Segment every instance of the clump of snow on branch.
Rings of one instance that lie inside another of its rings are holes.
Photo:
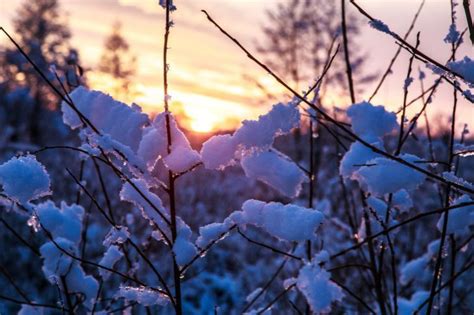
[[[82,86],[75,89],[69,96],[73,103],[82,114],[101,132],[109,135],[115,140],[129,147],[133,150],[137,150],[143,127],[148,120],[147,114],[141,113],[141,109],[137,106],[130,107],[125,104],[115,100],[110,96],[98,91],[90,91]],[[72,109],[70,105],[62,101],[63,121],[73,129],[84,127],[84,123],[79,115]]]
[[[121,200],[130,202],[140,209],[143,217],[151,222],[149,224],[155,224],[164,230],[167,226],[164,220],[168,220],[169,216],[160,198],[150,190],[145,181],[138,179],[134,179],[124,184],[120,192],[120,196]]]
[[[61,286],[67,285],[68,290],[72,292],[80,292],[84,294],[85,298],[84,302],[86,306],[91,306],[96,296],[98,288],[98,281],[91,276],[86,275],[80,264],[72,256],[77,256],[78,246],[81,240],[82,220],[84,213],[84,209],[78,205],[73,205],[69,206],[62,202],[61,209],[57,208],[53,202],[49,201],[35,207],[34,212],[43,228],[52,239],[41,246],[40,251],[43,262],[43,271],[47,279],[53,284],[57,284]]]
[[[474,85],[474,60],[473,60],[467,56],[465,56],[462,60],[458,61],[452,61],[448,63],[448,68],[449,68],[456,73],[460,75],[472,86]]]
[[[158,231],[153,231],[152,236],[159,241],[164,241],[166,237],[171,240],[171,231],[168,222],[170,217],[168,211],[164,206],[160,198],[155,193],[151,192],[144,180],[135,179],[124,184],[120,192],[120,196],[123,201],[127,201],[133,204],[140,209],[143,217],[149,221],[151,225],[156,225]],[[183,265],[187,263],[197,252],[194,245],[191,241],[192,232],[183,220],[177,217],[177,238],[173,246],[173,250],[178,264]]]
[[[154,120],[150,126],[143,131],[143,137],[140,143],[137,154],[146,164],[148,168],[153,168],[158,159],[163,158],[165,164],[171,170],[178,173],[183,172],[200,162],[200,156],[196,151],[192,149],[189,142],[184,134],[179,128],[175,119],[171,114],[161,113]],[[166,120],[168,114],[172,143],[169,155],[168,152],[168,146]]]
[[[395,113],[386,111],[383,106],[375,106],[367,102],[362,102],[350,106],[347,110],[347,114],[351,121],[352,130],[359,136],[368,141],[375,141],[390,133],[398,127],[397,119]]]
[[[106,236],[103,242],[104,246],[108,247],[113,244],[122,244],[127,241],[130,237],[130,234],[127,227],[120,226],[118,227],[112,227]]]
[[[114,245],[109,247],[99,262],[100,265],[108,268],[112,269],[115,264],[123,257],[123,253],[121,251],[118,247]],[[106,280],[110,277],[110,272],[100,267],[99,272],[103,279]]]
[[[267,114],[259,116],[258,120],[244,120],[241,127],[233,134],[239,144],[247,148],[258,147],[267,147],[272,145],[274,138],[280,135],[288,133],[294,128],[298,127],[300,122],[300,114],[295,102],[291,102],[288,104],[279,103],[273,106],[271,110]]]
[[[205,246],[227,231],[231,226],[236,225],[243,229],[248,225],[252,225],[260,228],[275,237],[281,240],[292,241],[314,240],[316,236],[316,231],[324,219],[324,215],[319,211],[291,204],[286,205],[276,202],[267,203],[257,200],[247,200],[242,206],[242,210],[233,212],[222,224],[216,223],[201,227],[199,237],[196,242],[201,247]]]
[[[339,169],[340,174],[344,177],[350,178],[361,166],[365,165],[369,161],[375,158],[380,156],[371,149],[359,142],[355,142],[351,144],[350,149],[346,153],[341,161]],[[380,149],[383,149],[379,142],[371,144]]]
[[[270,151],[265,152],[257,152],[244,156],[241,161],[242,167],[247,177],[257,179],[273,187],[286,196],[293,198],[299,195],[303,183],[307,181],[307,175],[294,163],[280,152]]]
[[[218,135],[211,138],[203,144],[201,151],[202,160],[207,169],[223,169],[240,161],[245,173],[248,177],[260,180],[273,187],[283,194],[292,198],[297,196],[300,192],[302,183],[307,180],[305,175],[291,160],[272,148],[274,140],[277,136],[288,133],[293,129],[299,126],[300,114],[295,102],[287,104],[277,103],[267,114],[259,116],[258,120],[244,120],[242,126],[232,134]],[[275,172],[276,168],[280,172]]]
[[[435,240],[428,245],[426,253],[420,256],[405,263],[402,267],[400,273],[400,282],[402,285],[406,285],[415,280],[423,280],[428,279],[431,275],[428,269],[430,262],[437,253],[439,246],[439,240]]]
[[[63,283],[60,281],[65,281],[67,287],[70,292],[81,292],[85,296],[84,304],[88,307],[92,306],[97,294],[97,291],[99,286],[97,281],[93,276],[86,275],[79,263],[71,257],[63,252],[64,251],[72,255],[77,256],[77,247],[73,242],[67,239],[59,237],[52,241],[46,243],[40,248],[40,252],[43,259],[43,272],[50,283],[59,285],[63,288]]]
[[[424,303],[429,296],[429,292],[425,291],[418,291],[412,294],[410,301],[404,298],[400,298],[398,302],[399,312],[400,315],[410,315],[415,313],[421,305],[423,303]],[[427,305],[425,303],[424,307],[422,307],[418,313],[423,314],[427,313],[426,312]]]
[[[182,266],[186,264],[192,260],[197,253],[197,249],[194,244],[191,240],[192,232],[190,228],[182,219],[178,217],[177,219],[178,223],[178,227],[177,236],[172,249],[175,256],[176,262],[178,265]]]
[[[413,207],[413,202],[409,194],[406,189],[401,189],[393,195],[392,201],[392,205],[394,208],[398,208],[401,212],[405,212],[409,210],[409,209]]]
[[[396,34],[392,32],[388,26],[382,21],[381,20],[373,19],[375,20],[371,20],[368,22],[371,27],[381,32],[394,36],[396,36]]]
[[[205,167],[209,169],[222,169],[230,165],[235,164],[234,157],[238,148],[239,144],[235,141],[233,136],[229,134],[223,135],[217,135],[212,137],[204,143],[201,150],[201,154]]]
[[[444,39],[445,42],[451,44],[456,44],[460,36],[460,32],[457,30],[456,23],[455,25],[454,23],[450,25],[448,33]]]
[[[199,247],[203,248],[209,245],[213,241],[217,240],[225,235],[234,224],[231,219],[227,219],[222,223],[213,223],[203,226],[199,228],[199,236],[196,241],[196,243]]]
[[[396,115],[395,113],[386,111],[383,106],[375,106],[367,102],[361,102],[350,106],[347,110],[347,114],[351,121],[351,129],[361,138],[380,150],[384,150],[382,138],[386,135],[394,131],[398,126]],[[357,141],[352,143],[350,148],[341,161],[339,171],[343,177],[355,179],[355,172],[365,165],[370,165],[369,161],[381,156],[365,145]]]
[[[162,8],[166,9],[167,4],[170,10],[171,11],[175,11],[177,9],[175,5],[173,4],[173,0],[159,0],[159,4]]]
[[[470,227],[474,225],[474,205],[460,206],[465,203],[471,203],[474,201],[467,195],[463,195],[452,202],[452,206],[459,205],[460,207],[449,210],[447,224],[447,233],[457,235],[455,236],[460,236],[468,234],[470,230]],[[437,224],[438,231],[442,231],[444,223],[445,216],[442,214]]]
[[[394,193],[402,189],[413,190],[423,183],[426,177],[425,175],[409,167],[391,159],[379,157],[368,161],[366,166],[362,166],[354,173],[353,178],[357,180],[361,186],[369,192],[377,196],[382,196],[389,193]],[[413,155],[405,154],[400,156],[400,158],[412,164],[420,159]]]
[[[0,165],[0,183],[3,188],[3,193],[13,200],[20,203],[26,203],[28,202],[50,194],[50,178],[43,165],[37,161],[35,157],[31,155],[27,155],[27,156],[15,157]]]
[[[320,266],[321,262],[317,255],[312,261],[301,268],[295,282],[298,289],[304,296],[313,313],[327,313],[331,311],[331,305],[337,301],[341,301],[344,296],[341,288],[330,280],[331,274]]]
[[[64,254],[57,246],[69,253],[75,254],[76,249],[74,243],[68,239],[62,238],[55,239],[55,244],[52,242],[48,242],[41,246],[40,249],[41,256],[43,257],[43,271],[47,279],[54,283],[57,276],[63,276],[67,274],[73,261],[72,257]]]
[[[61,209],[57,208],[52,201],[48,201],[35,207],[35,213],[38,218],[41,225],[51,234],[53,238],[62,237],[78,245],[81,239],[82,221],[84,213],[84,209],[80,206],[75,204],[69,206],[64,202],[61,203]]]
[[[134,104],[130,106],[115,100],[110,96],[98,91],[90,91],[83,87],[77,87],[69,96],[74,104],[81,113],[101,134],[100,136],[93,133],[90,126],[85,124],[85,122],[67,102],[62,103],[63,121],[73,129],[84,127],[89,131],[90,143],[109,151],[117,151],[126,157],[128,161],[137,166],[145,165],[150,172],[159,159],[163,159],[165,165],[173,172],[180,173],[188,170],[193,166],[200,162],[200,155],[192,149],[185,135],[179,128],[173,116],[169,113],[159,113],[152,123],[147,115],[141,112],[141,108]],[[168,149],[167,126],[167,117],[168,115],[172,144]],[[87,151],[94,152],[94,146]]]
[[[30,305],[26,304],[22,304],[21,308],[17,314],[18,315],[43,315],[43,308],[38,307],[34,307]]]
[[[160,305],[162,306],[167,304],[169,300],[166,296],[158,291],[143,287],[137,287],[125,286],[121,285],[115,297],[118,298],[123,298],[128,301],[132,302],[136,302],[144,306]]]

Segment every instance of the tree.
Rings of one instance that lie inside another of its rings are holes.
[[[264,55],[265,62],[282,77],[293,84],[299,89],[303,89],[315,79],[320,76],[329,58],[330,48],[337,45],[337,41],[341,32],[340,11],[335,1],[315,0],[290,0],[292,1],[281,2],[275,9],[267,11],[268,22],[263,27],[263,32],[266,37],[263,43],[257,45],[258,51]],[[347,28],[348,36],[351,40],[351,63],[357,82],[366,82],[374,78],[361,72],[366,58],[355,40],[360,33],[358,20],[352,15],[347,15]],[[327,86],[331,86],[332,94],[347,95],[347,83],[345,71],[344,56],[341,52],[334,61],[329,72],[325,77],[324,83],[320,90],[320,97],[323,102],[326,95]],[[336,94],[333,89],[339,90]]]
[[[65,82],[66,89],[81,83],[78,76],[73,80],[72,73],[83,72],[78,66],[79,58],[77,51],[71,48],[69,41],[71,34],[60,10],[58,0],[38,0],[36,1],[25,1],[18,10],[13,22],[15,32],[14,37],[22,49],[48,78],[49,81],[61,88],[57,81],[56,74]],[[60,97],[53,92],[47,84],[38,74],[34,68],[19,51],[16,47],[9,47],[0,53],[0,79],[8,87],[4,89],[3,97],[19,88],[27,87],[29,91],[28,96],[32,99],[31,106],[21,110],[29,114],[26,139],[25,140],[40,144],[43,128],[50,128],[53,111],[58,108]],[[23,136],[15,135],[14,140],[19,140]]]
[[[106,39],[104,45],[104,50],[100,59],[99,70],[104,73],[113,77],[114,81],[114,86],[111,93],[120,99],[131,97],[135,92],[132,85],[132,78],[135,73],[136,59],[137,58],[130,53],[129,44],[123,36],[121,30],[122,27],[120,22],[115,22],[112,28],[112,32]]]

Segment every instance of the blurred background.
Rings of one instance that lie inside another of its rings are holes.
[[[273,103],[285,100],[285,91],[268,75],[256,66],[232,43],[210,24],[200,10],[205,9],[227,30],[295,87],[303,91],[320,75],[332,38],[340,29],[339,1],[275,0],[242,0],[236,1],[198,0],[176,1],[177,10],[172,16],[175,25],[170,36],[169,73],[173,112],[183,115],[182,124],[189,130],[202,133],[236,128],[242,119],[254,118],[269,109]],[[42,3],[56,3],[57,16],[49,16],[50,23],[60,24],[69,34],[61,45],[76,50],[78,61],[84,72],[83,76],[89,87],[105,91],[127,103],[136,102],[147,112],[162,111],[162,53],[164,12],[155,0],[80,0],[36,1],[27,5],[26,1],[0,0],[0,24],[20,42],[25,41],[19,31],[23,28],[38,27],[34,20],[42,18],[36,14],[27,26],[25,13],[19,14],[22,6],[29,5],[31,11]],[[350,31],[349,41],[355,73],[356,98],[359,102],[369,98],[398,47],[394,39],[370,27],[365,19],[349,3],[348,8]],[[408,40],[414,44],[417,31],[420,32],[421,50],[443,63],[450,57],[451,46],[443,42],[451,23],[450,1],[426,0]],[[359,4],[375,17],[383,21],[398,34],[404,35],[421,3],[417,0],[360,0]],[[394,66],[392,72],[372,102],[382,104],[394,111],[402,105],[404,80],[406,75],[409,53],[402,51]],[[321,101],[324,106],[343,108],[349,104],[348,93],[344,78],[342,48],[331,71]],[[441,118],[451,110],[446,104],[451,96],[451,89],[441,87],[436,96],[438,102],[429,108],[429,116]],[[465,103],[458,108],[458,126],[473,120]],[[460,6],[457,21],[460,32],[467,26],[464,12]],[[420,68],[431,80],[430,71],[418,61],[415,65],[415,78]],[[471,45],[463,45],[458,52],[458,56],[470,55]],[[12,48],[3,34],[0,40],[1,50]],[[410,93],[413,98],[421,92],[417,79]],[[45,58],[57,58],[48,55],[46,43],[42,49]],[[413,105],[410,114],[417,109]],[[113,63],[120,65],[114,69]]]

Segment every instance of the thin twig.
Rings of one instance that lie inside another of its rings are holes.
[[[465,13],[469,31],[470,35],[470,39],[472,44],[474,45],[474,26],[470,10],[470,0],[463,0],[463,6]]]
[[[334,254],[329,258],[333,259],[336,258],[358,248],[359,248],[368,242],[378,237],[394,230],[409,223],[414,222],[424,217],[430,216],[436,214],[442,213],[445,211],[450,211],[464,207],[474,205],[474,202],[465,202],[459,204],[426,212],[420,213],[414,216],[399,223],[390,226],[390,227],[363,239],[356,244],[348,248],[342,250]]]
[[[341,0],[341,23],[343,39],[344,53],[344,55],[346,67],[347,78],[349,87],[351,102],[353,104],[356,102],[355,97],[354,87],[352,73],[352,67],[350,61],[349,49],[348,45],[347,30],[346,24],[345,1],[347,0]]]
[[[237,229],[238,233],[245,239],[249,242],[255,245],[257,245],[270,250],[274,252],[288,257],[294,259],[302,261],[304,259],[302,258],[278,249],[272,246],[253,240],[247,236],[238,228]]]
[[[370,102],[375,96],[378,92],[385,80],[391,72],[393,66],[401,51],[401,47],[398,47],[396,52],[392,58],[386,70],[382,76],[374,91],[368,100]],[[424,5],[425,1],[426,0],[423,0],[420,4],[419,8],[414,16],[412,21],[408,29],[403,38],[405,40],[407,39],[414,27],[420,13]]]

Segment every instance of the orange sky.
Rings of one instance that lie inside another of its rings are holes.
[[[263,93],[252,83],[245,79],[245,75],[250,76],[277,93],[282,90],[264,71],[258,68],[206,20],[200,10],[205,9],[246,46],[255,51],[255,42],[263,39],[260,29],[265,20],[265,10],[276,6],[277,0],[175,0],[178,9],[173,15],[176,26],[172,29],[170,47],[170,93],[174,102],[179,102],[187,115],[191,117],[190,127],[198,132],[216,128],[232,128],[242,119],[255,117],[269,108],[272,104],[262,105]],[[68,21],[73,33],[72,44],[80,49],[83,64],[93,69],[99,60],[104,39],[109,33],[115,20],[122,21],[122,30],[138,60],[138,70],[135,80],[136,86],[141,95],[134,100],[147,111],[159,111],[162,105],[162,51],[164,11],[155,0],[61,0],[62,9],[68,13]],[[450,23],[448,0],[427,0],[415,30],[420,30],[422,38],[421,49],[439,61],[446,60],[451,48],[442,42]],[[357,1],[373,15],[383,20],[396,32],[404,33],[419,4],[418,0],[361,0]],[[368,65],[370,71],[383,72],[397,47],[393,39],[364,25],[361,43],[370,57]],[[409,56],[404,52],[394,68],[395,74],[391,76],[373,103],[385,105],[393,110],[398,108],[402,101],[402,87]],[[430,109],[432,114],[448,114],[451,109],[451,89],[445,84],[437,95],[438,100]],[[11,31],[10,19],[14,16],[16,7],[23,1],[17,0],[0,0],[0,24]],[[462,103],[459,112],[459,124],[469,121],[474,124],[474,106]],[[97,87],[106,87],[108,82],[94,73],[89,73],[90,82]],[[466,26],[464,13],[459,6],[459,25]],[[473,54],[468,43],[458,56]],[[344,101],[334,96],[335,105],[345,107]],[[357,99],[362,100],[372,92],[373,87],[369,86],[367,95],[358,95]],[[349,10],[355,10],[349,5]]]

